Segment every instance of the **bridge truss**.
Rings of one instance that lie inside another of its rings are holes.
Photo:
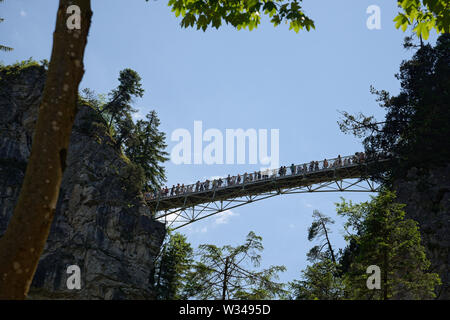
[[[165,222],[168,227],[173,230],[183,227],[189,224],[228,210],[281,195],[323,192],[376,192],[378,187],[370,178],[370,170],[384,170],[389,164],[389,158],[375,161],[361,163],[343,162],[347,164],[338,166],[325,168],[321,162],[322,168],[282,175],[274,175],[253,181],[221,187],[215,186],[199,192],[187,192],[173,196],[162,196],[146,201],[157,221]]]
[[[203,198],[205,202],[197,205],[182,207],[171,210],[160,212],[156,215],[156,219],[166,224],[170,229],[174,230],[225,211],[270,198],[281,195],[324,192],[377,192],[377,187],[373,181],[365,178],[358,179],[329,181],[314,185],[300,186],[282,189],[268,191],[253,195],[246,195],[242,196],[237,194],[233,197],[223,200],[218,200]]]

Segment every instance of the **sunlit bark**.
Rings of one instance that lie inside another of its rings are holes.
[[[26,297],[49,233],[55,210],[66,159],[70,136],[77,109],[76,105],[77,101],[78,87],[84,73],[83,59],[92,15],[90,0],[60,0],[53,40],[53,47],[33,141],[32,149],[18,201],[6,232],[0,240],[0,299],[22,299]],[[67,8],[72,5],[79,6],[81,20],[80,29],[69,29],[66,22],[71,16],[71,12],[67,13]]]

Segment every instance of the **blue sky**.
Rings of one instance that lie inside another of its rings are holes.
[[[117,78],[120,70],[131,67],[142,76],[145,95],[134,103],[142,116],[154,108],[161,119],[161,128],[168,136],[168,153],[177,142],[170,141],[171,132],[182,127],[193,133],[194,120],[202,120],[204,129],[217,128],[225,134],[225,129],[280,129],[280,164],[286,165],[350,154],[363,150],[360,141],[352,136],[341,133],[338,127],[339,109],[352,113],[361,112],[382,117],[383,112],[369,91],[370,85],[398,94],[400,84],[393,75],[398,72],[401,61],[412,55],[401,46],[405,34],[395,28],[392,21],[397,12],[396,1],[378,0],[304,1],[304,10],[315,22],[317,30],[295,34],[286,24],[275,28],[263,17],[261,26],[252,32],[225,27],[204,32],[191,29],[181,29],[178,18],[170,11],[166,1],[94,0],[92,24],[85,56],[85,74],[80,88],[88,87],[99,93],[107,93],[118,84]],[[263,237],[264,248],[262,266],[284,265],[289,269],[281,277],[282,282],[298,278],[306,263],[306,253],[313,244],[307,241],[307,229],[312,220],[314,208],[337,219],[331,238],[336,247],[343,247],[342,220],[335,216],[334,204],[342,196],[357,202],[367,200],[370,194],[338,193],[315,193],[277,197],[241,207],[219,216],[214,216],[181,229],[193,246],[203,243],[236,245],[242,243],[250,230]],[[58,1],[5,0],[0,6],[0,14],[5,20],[0,26],[0,43],[16,48],[10,53],[0,52],[0,60],[6,64],[32,57],[37,60],[49,58]],[[256,170],[259,165],[177,165],[167,162],[168,185],[179,183],[191,183],[202,178]],[[366,27],[367,9],[371,4],[381,7],[381,30],[370,30]],[[434,33],[429,40],[435,41]]]

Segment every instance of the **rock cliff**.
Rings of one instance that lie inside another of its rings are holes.
[[[133,190],[122,174],[127,171],[129,163],[121,154],[103,127],[93,125],[92,121],[97,112],[88,106],[80,106],[73,129],[67,159],[67,168],[64,173],[57,208],[49,237],[33,281],[29,298],[73,299],[153,299],[151,280],[153,263],[162,243],[165,233],[164,225],[153,220],[138,190]],[[36,122],[40,98],[45,81],[45,69],[38,65],[31,65],[12,72],[0,72],[0,235],[4,233],[18,197],[31,147],[33,130]],[[81,271],[81,290],[68,290],[67,285],[69,265],[78,265]]]
[[[413,219],[419,223],[422,240],[427,252],[427,256],[431,263],[431,270],[439,274],[442,281],[442,285],[438,290],[437,294],[439,299],[450,299],[450,205],[450,165],[430,169],[427,174],[418,174],[418,170],[414,168],[408,171],[408,176],[404,179],[395,183],[395,188],[397,192],[397,198],[398,202],[406,204],[406,212],[408,217]]]

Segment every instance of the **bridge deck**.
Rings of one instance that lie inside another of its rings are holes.
[[[167,196],[161,195],[154,199],[148,199],[147,203],[152,212],[165,211],[178,208],[186,208],[213,201],[218,201],[241,197],[257,195],[263,193],[273,191],[280,191],[284,189],[296,187],[306,187],[325,182],[334,181],[339,181],[347,179],[367,177],[370,169],[376,166],[377,170],[388,165],[390,159],[386,158],[375,161],[366,162],[348,163],[348,159],[352,159],[353,156],[341,157],[342,162],[348,164],[332,167],[324,168],[322,160],[318,170],[308,170],[307,172],[291,174],[288,166],[286,175],[276,175],[271,177],[229,185],[218,187],[219,186],[212,187],[207,190],[195,192],[185,192],[179,195]],[[330,159],[331,162],[337,159]]]

